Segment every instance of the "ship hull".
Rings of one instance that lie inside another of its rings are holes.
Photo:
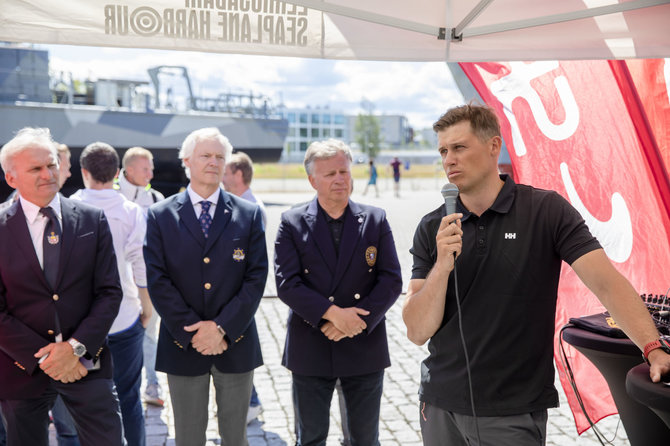
[[[217,127],[230,141],[236,151],[244,151],[256,162],[276,162],[280,158],[288,128],[288,121],[281,119],[257,117],[231,116],[225,113],[192,111],[185,113],[151,112],[137,112],[121,109],[115,110],[100,106],[51,104],[26,102],[11,104],[0,104],[0,145],[10,140],[18,130],[24,127],[48,127],[56,141],[68,145],[72,152],[72,176],[64,187],[64,194],[82,187],[78,159],[82,149],[91,142],[100,141],[108,143],[117,149],[121,155],[130,147],[143,146],[154,154],[155,176],[152,184],[167,196],[174,193],[187,182],[178,157],[178,150],[185,137],[194,130],[205,127]],[[0,192],[2,198],[8,194],[8,186],[3,182]]]

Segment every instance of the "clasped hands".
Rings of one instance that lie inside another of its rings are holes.
[[[72,383],[79,380],[87,375],[88,371],[84,365],[79,360],[80,358],[74,355],[72,347],[68,342],[59,342],[57,343],[50,343],[35,353],[34,357],[39,358],[48,355],[39,365],[42,370],[50,377],[55,380],[65,383]]]
[[[228,344],[219,330],[215,321],[200,321],[196,323],[185,327],[184,330],[188,332],[195,332],[195,334],[191,340],[191,344],[201,355],[217,355],[222,353],[228,349]]]
[[[342,308],[332,304],[322,317],[328,321],[321,326],[321,331],[328,339],[336,342],[346,337],[352,338],[360,333],[367,328],[367,324],[360,316],[365,316],[371,313],[367,310],[355,307]]]

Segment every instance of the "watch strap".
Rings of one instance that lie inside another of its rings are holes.
[[[658,348],[662,348],[666,352],[670,353],[670,344],[666,341],[662,339],[657,339],[646,344],[643,351],[643,357],[646,363],[649,364],[648,356],[650,352]]]
[[[83,357],[86,353],[86,347],[81,343],[75,339],[71,338],[66,341],[70,344],[73,349],[73,352],[75,356],[79,357]]]
[[[653,350],[661,347],[661,343],[659,338],[658,340],[653,341],[646,344],[643,351],[644,357],[644,358],[648,360],[648,356],[651,351]]]

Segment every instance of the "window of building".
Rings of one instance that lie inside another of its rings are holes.
[[[341,129],[334,129],[334,136],[337,138],[342,138],[343,136],[343,130]]]
[[[307,137],[308,134],[307,129],[308,128],[301,128],[300,127],[299,132],[300,137]]]
[[[318,114],[312,114],[311,116],[311,120],[312,124],[319,124],[320,122],[320,115]]]
[[[326,128],[324,128],[323,131],[323,137],[329,137],[331,136],[331,132],[330,129]]]
[[[334,124],[341,125],[345,123],[345,119],[344,115],[335,115],[333,116],[334,122]]]
[[[308,117],[306,113],[300,113],[299,120],[300,123],[307,123],[308,121]]]
[[[300,145],[300,151],[306,151],[308,146],[307,142],[301,142]]]
[[[326,114],[322,115],[322,123],[325,124],[330,124],[331,122],[331,115],[329,114]]]
[[[288,122],[291,123],[295,123],[296,121],[296,114],[294,113],[288,113],[287,118]]]
[[[316,138],[320,137],[319,136],[319,129],[317,128],[312,128],[311,131],[311,137]]]

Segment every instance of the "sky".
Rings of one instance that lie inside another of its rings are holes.
[[[346,114],[357,114],[362,111],[361,103],[364,99],[373,103],[375,114],[400,114],[407,117],[411,126],[416,130],[428,128],[449,108],[463,103],[463,97],[456,87],[446,64],[442,62],[416,63],[412,62],[344,61],[313,59],[140,49],[131,49],[54,45],[36,45],[36,48],[49,50],[51,71],[71,73],[76,80],[105,78],[150,81],[146,69],[160,65],[182,65],[187,67],[195,96],[215,96],[221,92],[248,92],[252,90],[270,97],[275,105],[282,103],[287,107],[326,106]]]

